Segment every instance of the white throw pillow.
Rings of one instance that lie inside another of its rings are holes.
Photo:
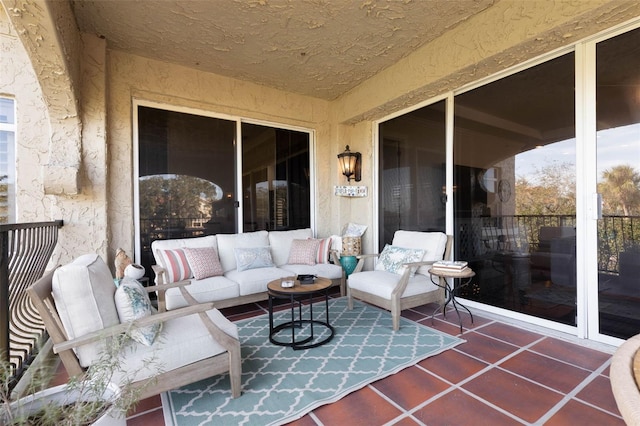
[[[239,272],[251,269],[270,267],[274,267],[270,251],[270,247],[255,247],[253,248],[235,248],[234,251],[236,259],[237,271]]]
[[[419,249],[409,249],[386,244],[376,263],[375,270],[385,271],[401,275],[405,273],[406,267],[402,264],[421,261],[426,251]],[[410,277],[415,276],[415,269],[411,270]]]
[[[316,265],[316,258],[318,254],[318,248],[321,240],[313,239],[305,239],[307,240],[294,239],[291,244],[288,261],[287,263],[293,265],[293,264]]]
[[[217,250],[212,247],[207,247],[203,248],[184,248],[184,251],[191,270],[195,279],[198,280],[210,277],[223,275],[223,271],[220,262]]]
[[[138,281],[125,277],[121,282],[115,293],[114,299],[118,314],[121,323],[126,323],[134,320],[152,315],[154,313],[154,309],[151,304],[148,293]],[[130,337],[134,340],[147,346],[151,346],[160,332],[162,327],[162,323],[158,323],[147,326],[134,328],[130,329]]]

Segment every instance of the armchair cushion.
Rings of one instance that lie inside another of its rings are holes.
[[[55,304],[65,331],[70,340],[120,323],[114,300],[116,289],[110,269],[98,254],[87,254],[77,258],[72,262],[56,269],[52,278],[52,292]],[[84,367],[89,366],[94,360],[98,359],[103,348],[103,343],[93,343],[77,348],[76,353],[80,363]]]
[[[115,293],[114,299],[119,318],[121,323],[125,323],[137,319],[152,315],[153,310],[148,293],[139,282],[133,279],[125,277],[121,282]],[[158,323],[147,326],[131,329],[129,334],[132,339],[146,346],[151,346],[162,329],[162,323]]]
[[[447,238],[446,234],[439,232],[430,232],[408,231],[399,230],[395,232],[392,245],[408,248],[421,249],[426,251],[421,261],[433,261],[442,260],[447,243]],[[428,271],[430,266],[422,266],[415,272],[429,277]]]
[[[318,248],[321,240],[313,239],[294,239],[291,243],[288,260],[287,264],[294,264],[315,265],[318,254]]]
[[[425,253],[425,250],[419,249],[409,249],[387,244],[380,255],[376,264],[375,270],[389,272],[400,275],[404,274],[406,268],[405,263],[417,262],[421,261]],[[413,268],[410,273],[410,277],[415,276],[415,271]]]
[[[387,300],[391,300],[391,295],[401,278],[401,275],[384,271],[364,271],[366,272],[355,273],[349,276],[349,287],[358,290],[377,296]],[[409,279],[407,286],[401,297],[408,297],[420,294],[434,290],[438,290],[438,288],[427,276],[416,274],[414,277]]]
[[[210,277],[224,275],[217,251],[214,247],[202,247],[200,248],[184,248],[185,255],[193,274],[194,278],[198,280]]]

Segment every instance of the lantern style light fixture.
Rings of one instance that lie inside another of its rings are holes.
[[[349,183],[353,178],[358,183],[361,179],[361,153],[357,152],[351,152],[347,144],[345,151],[338,155],[339,165],[341,171],[343,175],[347,177]]]

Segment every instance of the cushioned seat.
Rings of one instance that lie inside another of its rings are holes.
[[[444,302],[444,288],[434,285],[428,272],[430,265],[439,260],[450,260],[452,237],[439,232],[399,231],[395,232],[391,246],[387,246],[380,255],[360,255],[358,264],[353,273],[348,276],[347,291],[350,309],[353,307],[353,297],[391,311],[394,330],[398,330],[400,314],[402,310],[434,302]],[[374,271],[363,271],[365,260],[370,257],[379,257]]]
[[[113,352],[113,336],[121,335],[127,338],[125,346],[118,355],[119,370],[113,372],[117,385],[125,381],[141,389],[141,399],[212,376],[229,372],[233,397],[239,397],[241,384],[241,362],[237,326],[224,317],[211,303],[199,304],[185,291],[183,295],[190,306],[168,312],[154,313],[147,292],[152,291],[164,292],[165,287],[150,287],[146,289],[135,280],[124,278],[117,290],[108,267],[98,255],[89,253],[48,273],[29,288],[28,292],[54,344],[53,349],[61,358],[70,376],[82,375],[85,369],[100,362],[104,354]]]

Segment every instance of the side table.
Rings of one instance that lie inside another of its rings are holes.
[[[474,276],[476,275],[472,269],[468,268],[460,272],[454,271],[444,271],[432,268],[428,271],[431,277],[431,281],[436,285],[445,289],[445,302],[435,310],[432,315],[432,322],[435,315],[438,311],[442,310],[444,316],[446,317],[446,306],[450,303],[452,303],[459,319],[461,333],[463,333],[462,321],[458,307],[459,306],[464,308],[469,314],[473,325],[473,317],[469,309],[461,303],[456,300],[456,290],[469,284]],[[458,286],[455,285],[455,279],[461,280],[461,284]],[[448,282],[448,278],[452,280],[453,284],[453,288]],[[434,281],[434,277],[437,277],[438,282]]]
[[[329,322],[328,288],[333,284],[330,279],[316,276],[314,284],[302,284],[294,277],[290,278],[295,279],[293,287],[282,287],[282,279],[273,280],[267,284],[268,292],[269,327],[269,341],[275,345],[291,347],[295,350],[314,348],[326,343],[333,338],[335,331]],[[273,302],[275,298],[289,300],[290,320],[274,326],[273,309]],[[324,295],[326,316],[324,321],[313,317],[313,296]],[[302,329],[304,323],[309,325],[310,333],[307,337],[301,336],[297,339],[296,329]],[[291,329],[291,340],[277,340],[277,336],[283,329]],[[302,319],[302,301],[308,297],[309,319]],[[327,329],[325,335],[321,337],[320,341],[314,333],[314,325]],[[298,308],[298,314],[296,319],[295,311],[296,303]]]

